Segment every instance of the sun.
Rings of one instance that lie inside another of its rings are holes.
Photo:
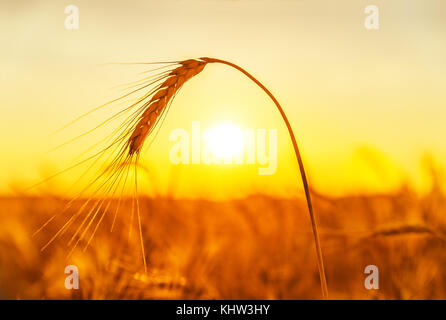
[[[244,145],[244,133],[242,129],[231,123],[223,123],[215,126],[207,130],[206,134],[207,138],[207,147],[212,154],[216,157],[225,159],[235,157],[243,153]]]

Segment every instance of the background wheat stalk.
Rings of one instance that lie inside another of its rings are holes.
[[[269,90],[259,81],[253,76],[245,70],[237,65],[227,61],[208,57],[201,57],[203,58],[187,60],[179,62],[180,66],[167,74],[166,79],[158,88],[150,100],[146,105],[146,109],[140,117],[131,135],[126,143],[128,148],[129,155],[139,154],[142,146],[146,138],[157,123],[160,116],[163,112],[170,101],[185,82],[201,72],[208,63],[218,63],[227,65],[236,69],[245,75],[255,83],[272,99],[280,113],[285,123],[289,133],[297,160],[305,192],[308,209],[311,222],[315,245],[320,279],[323,298],[327,298],[328,294],[323,257],[318,232],[316,220],[313,209],[309,187],[303,163],[294,133],[286,115],[283,109],[277,100]]]

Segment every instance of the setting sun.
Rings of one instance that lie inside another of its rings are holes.
[[[243,153],[244,145],[244,134],[242,130],[234,124],[228,123],[223,123],[209,129],[205,134],[205,137],[209,151],[216,157],[225,159],[234,157],[239,155]]]

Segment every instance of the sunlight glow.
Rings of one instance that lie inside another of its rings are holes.
[[[244,132],[238,127],[233,124],[229,123],[224,123],[216,126],[208,130],[207,135],[207,146],[211,152],[213,154],[217,157],[222,158],[227,158],[234,157],[238,155],[242,154],[244,146]]]

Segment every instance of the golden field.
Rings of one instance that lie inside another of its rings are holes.
[[[175,200],[168,197],[140,199],[143,234],[149,272],[144,273],[136,226],[129,235],[131,200],[123,200],[114,231],[110,232],[112,216],[106,215],[89,248],[82,253],[82,242],[72,256],[67,260],[67,243],[73,228],[41,253],[40,248],[57,231],[63,220],[62,216],[33,238],[32,234],[48,217],[64,208],[67,200],[51,196],[17,197],[1,198],[0,203],[0,297],[11,299],[254,299],[320,299],[321,295],[312,234],[304,199],[285,199],[256,195],[242,199],[225,201],[187,200]],[[421,197],[405,186],[397,192],[377,195],[361,195],[330,198],[313,192],[316,213],[319,223],[330,299],[441,299],[445,297],[446,284],[444,280],[446,253],[444,249],[446,237],[445,220],[446,199],[440,187],[434,183],[431,191]],[[365,290],[364,285],[364,267],[371,264],[379,266],[379,290]],[[79,267],[80,290],[66,290],[64,269],[69,263]],[[80,199],[65,214],[70,215],[82,204]]]

